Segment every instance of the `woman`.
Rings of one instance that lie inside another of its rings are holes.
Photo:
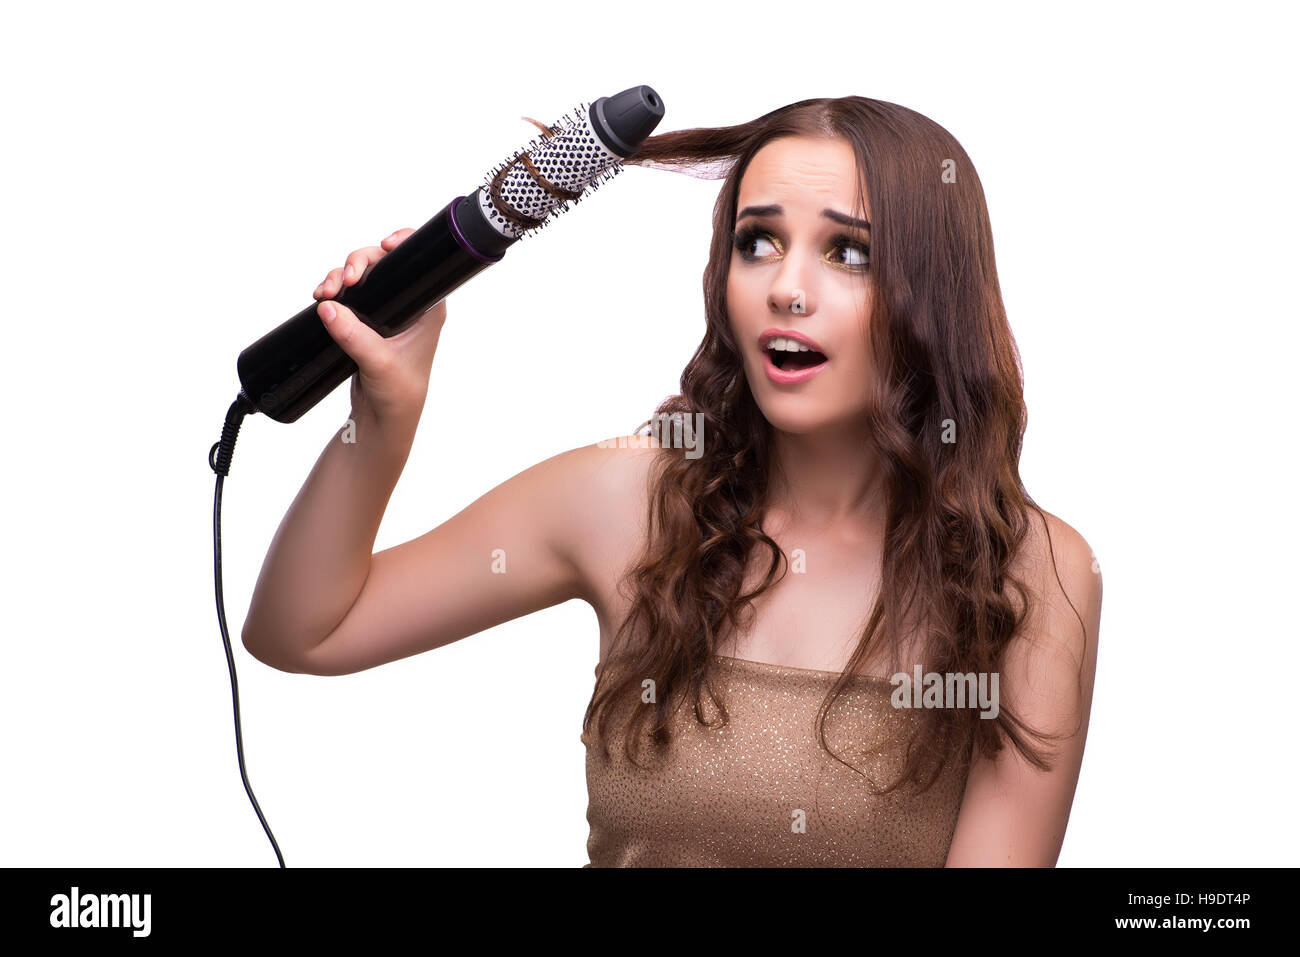
[[[1070,526],[1035,506],[1017,475],[1025,417],[1018,356],[1003,309],[982,185],[962,147],[938,124],[894,103],[850,97],[801,101],[736,127],[679,131],[650,138],[628,163],[723,179],[704,284],[707,333],[681,377],[681,393],[658,408],[659,441],[610,440],[562,453],[510,479],[422,538],[370,555],[381,516],[412,445],[446,304],[387,341],[336,302],[318,308],[331,334],[359,365],[351,387],[356,442],[330,442],[279,529],[262,570],[242,636],[254,657],[282,670],[337,676],[413,655],[577,596],[591,603],[600,623],[600,665],[586,720],[591,865],[1055,865],[1083,755],[1096,658],[1102,584],[1088,545]],[[411,232],[351,254],[316,291],[326,301]],[[477,557],[507,556],[508,575]]]

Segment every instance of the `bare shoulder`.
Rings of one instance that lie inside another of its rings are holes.
[[[638,553],[645,540],[650,473],[660,449],[648,445],[643,437],[626,435],[605,439],[556,455],[557,478],[564,491],[565,529],[561,545],[571,562],[578,568],[583,584],[584,598],[600,610],[607,601],[612,581]]]
[[[994,755],[978,752],[973,760],[947,861],[947,866],[1055,867],[1064,837],[1083,759],[1095,683],[1101,594],[1100,569],[1089,543],[1076,529],[1052,514],[1030,507],[1030,530],[1013,562],[1012,575],[1026,586],[1030,608],[1022,628],[1007,646],[996,675],[995,698],[1028,730],[1053,737],[1043,740],[1031,736],[1028,744],[1048,763],[1045,769],[1014,747],[1004,747]]]
[[[651,465],[660,450],[644,444],[644,438],[639,436],[618,436],[569,450],[556,458],[564,462],[563,471],[573,483],[574,504],[584,504],[589,507],[582,510],[596,521],[603,522],[611,518],[627,516],[630,506],[645,504]]]
[[[1083,612],[1083,606],[1100,605],[1102,588],[1101,569],[1093,548],[1079,531],[1052,513],[1031,508],[1029,512],[1029,531],[1013,564],[1016,574],[1031,587],[1041,601],[1050,603],[1064,593]]]
[[[1013,565],[1014,575],[1028,587],[1030,608],[1023,631],[1007,650],[1006,668],[1023,681],[1032,682],[1054,672],[1060,679],[1077,677],[1084,682],[1086,698],[1090,698],[1097,657],[1102,596],[1102,577],[1099,563],[1091,544],[1073,527],[1050,512],[1029,509],[1030,530]]]

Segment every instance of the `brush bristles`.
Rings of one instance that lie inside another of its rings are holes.
[[[491,223],[505,235],[519,239],[544,228],[548,222],[622,171],[621,158],[609,151],[592,130],[589,118],[590,104],[579,104],[574,110],[549,127],[554,133],[538,135],[522,150],[494,166],[485,179],[482,189]],[[524,166],[524,156],[534,166],[536,176]]]

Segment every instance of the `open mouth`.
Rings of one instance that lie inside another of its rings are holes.
[[[783,371],[798,371],[815,367],[827,361],[827,356],[815,350],[799,351],[792,351],[768,349],[767,354],[777,369]]]

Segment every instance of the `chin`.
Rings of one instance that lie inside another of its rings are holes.
[[[754,395],[755,402],[764,417],[774,429],[790,434],[799,435],[815,434],[820,432],[839,433],[847,427],[867,427],[867,409],[831,408],[825,403],[803,395],[783,394],[762,396]]]
[[[796,396],[777,396],[759,400],[756,396],[756,402],[767,421],[777,430],[792,434],[813,434],[834,424],[826,418],[825,411],[817,408],[806,399]]]

